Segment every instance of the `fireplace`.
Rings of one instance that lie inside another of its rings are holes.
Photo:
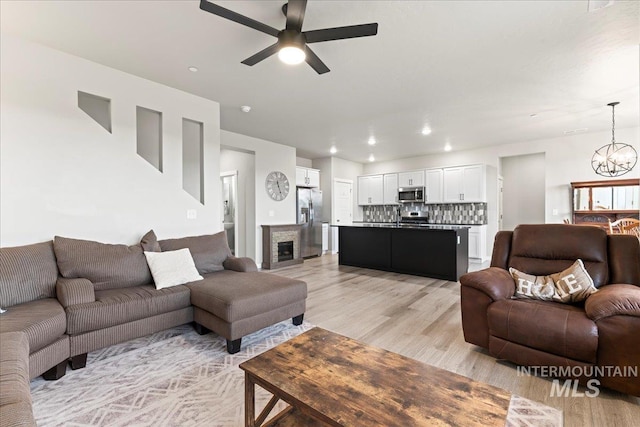
[[[273,269],[301,263],[303,262],[300,250],[300,234],[302,225],[296,224],[288,224],[284,225],[262,225],[263,233],[262,245],[263,249],[262,253],[263,257],[262,264],[262,269]]]
[[[294,258],[293,249],[293,240],[288,241],[277,242],[278,248],[277,257],[277,261],[280,262],[291,260]]]

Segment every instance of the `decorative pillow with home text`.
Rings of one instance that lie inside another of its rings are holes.
[[[582,261],[579,258],[575,263],[564,271],[546,276],[536,276],[524,273],[514,268],[509,268],[509,271],[515,282],[516,288],[515,294],[513,298],[530,299],[568,303],[584,301],[593,293],[597,291],[595,287],[592,279],[586,270]]]

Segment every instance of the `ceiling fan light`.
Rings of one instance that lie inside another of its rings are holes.
[[[306,56],[304,51],[298,47],[294,46],[285,46],[279,50],[278,55],[279,59],[283,62],[290,65],[296,65],[301,63],[305,60]]]

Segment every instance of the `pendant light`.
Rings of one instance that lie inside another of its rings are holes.
[[[606,105],[612,106],[612,139],[611,143],[604,146],[595,151],[591,161],[592,167],[597,174],[607,177],[615,177],[623,175],[631,171],[637,162],[637,153],[634,147],[628,144],[620,143],[616,143],[615,138],[615,107],[620,102],[613,102]]]

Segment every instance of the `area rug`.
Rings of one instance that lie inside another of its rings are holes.
[[[69,370],[64,377],[56,381],[32,380],[31,385],[35,418],[38,426],[222,426],[240,427],[244,425],[244,372],[238,368],[239,364],[313,327],[306,322],[299,326],[286,321],[244,337],[241,352],[230,356],[226,351],[226,340],[214,334],[200,336],[189,326],[182,326],[96,351],[89,354],[86,368],[74,371]],[[513,395],[506,426],[546,426],[553,427],[562,425],[562,411]],[[264,407],[271,395],[257,387],[256,408]]]

